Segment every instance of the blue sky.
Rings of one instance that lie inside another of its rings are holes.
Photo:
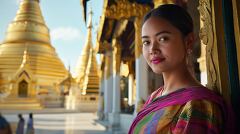
[[[85,43],[87,33],[87,29],[86,25],[83,20],[82,14],[82,8],[80,2],[82,0],[40,0],[40,5],[43,16],[46,24],[50,30],[51,39],[51,43],[55,48],[58,55],[65,65],[66,69],[70,63],[71,68],[71,72],[74,72],[77,62],[82,50],[82,48]],[[8,24],[13,20],[15,16],[19,6],[20,0],[1,0],[0,7],[0,42],[2,42],[5,36],[5,33],[7,29]],[[93,34],[93,43],[95,46],[96,40],[96,34],[99,22],[100,16],[102,14],[103,0],[92,0],[87,3],[88,11],[92,6],[93,12],[93,24],[94,28],[92,32]]]

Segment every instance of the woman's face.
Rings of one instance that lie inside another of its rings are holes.
[[[186,42],[183,36],[179,30],[166,20],[161,18],[153,17],[151,17],[143,24],[142,29],[142,41],[143,45],[142,47],[143,55],[149,65],[155,73],[160,74],[163,72],[172,71],[183,65],[186,65],[185,57],[186,57]]]

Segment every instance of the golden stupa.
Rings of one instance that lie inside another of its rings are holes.
[[[0,104],[7,103],[7,101],[12,100],[10,104],[13,104],[15,100],[20,103],[19,99],[25,102],[30,102],[29,98],[30,99],[36,99],[37,94],[46,93],[59,94],[59,90],[57,86],[68,74],[68,72],[59,58],[50,42],[49,30],[44,21],[40,8],[39,4],[39,0],[21,0],[20,7],[13,21],[9,24],[4,41],[0,44],[0,95],[1,99]]]
[[[98,69],[97,65],[96,54],[93,47],[92,38],[92,32],[91,34],[92,28],[92,11],[90,11],[89,16],[88,30],[86,43],[83,49],[80,57],[78,62],[77,71],[77,81],[81,90],[81,94],[85,95],[85,94],[89,93],[93,93],[98,94],[99,86],[99,78]]]
[[[91,94],[98,94],[99,86],[99,79],[98,68],[97,63],[95,49],[94,51],[92,40],[92,32],[91,34],[92,28],[92,11],[90,11],[89,16],[88,30],[86,43],[83,50],[82,49],[82,53],[79,59],[77,70],[78,73],[77,78],[77,82],[79,83],[82,95]]]

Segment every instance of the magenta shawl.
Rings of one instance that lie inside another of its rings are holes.
[[[129,134],[133,134],[133,131],[138,122],[144,117],[152,112],[154,112],[165,107],[171,106],[174,105],[181,105],[187,103],[188,101],[201,99],[205,99],[213,102],[219,105],[224,114],[224,121],[226,122],[225,127],[225,133],[232,134],[235,128],[234,127],[233,115],[230,105],[226,105],[222,97],[218,95],[214,92],[206,88],[202,87],[195,87],[193,88],[189,88],[181,89],[177,91],[171,93],[165,96],[160,97],[155,101],[151,102],[152,100],[150,99],[148,100],[142,109],[134,120],[132,124],[128,133]]]

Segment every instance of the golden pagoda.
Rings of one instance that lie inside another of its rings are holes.
[[[20,99],[25,102],[30,99],[36,99],[38,95],[43,93],[50,94],[48,93],[59,95],[59,90],[57,87],[58,83],[62,81],[68,74],[68,73],[62,62],[59,58],[50,42],[49,30],[44,21],[40,8],[39,4],[39,0],[22,0],[18,11],[13,21],[9,24],[4,41],[0,44],[0,94],[1,100],[0,104],[4,102],[5,104],[10,99],[16,101]],[[10,103],[14,104],[14,101]]]
[[[97,63],[95,49],[94,51],[92,40],[92,32],[91,34],[92,28],[92,11],[90,11],[89,16],[90,19],[88,25],[88,30],[86,43],[82,51],[81,55],[79,59],[77,68],[76,69],[77,75],[76,79],[80,89],[81,93],[78,100],[80,101],[79,106],[80,107],[89,107],[87,108],[91,110],[89,111],[96,111],[97,105],[98,96],[99,84],[99,79],[98,68]]]
[[[82,91],[83,96],[85,94],[98,94],[99,86],[99,79],[97,63],[96,58],[96,54],[92,47],[89,55],[88,65],[86,71],[85,78],[84,76],[84,81]]]
[[[99,93],[96,91],[91,90],[94,89],[98,90],[99,86],[99,76],[97,71],[98,71],[96,58],[96,54],[93,48],[92,37],[92,32],[91,34],[92,28],[92,11],[90,11],[89,16],[90,19],[88,24],[88,28],[87,39],[85,45],[83,49],[80,57],[78,63],[76,70],[77,74],[77,81],[79,84],[80,89],[82,89],[82,94],[86,94],[86,90],[89,86],[89,92],[93,91],[95,93]],[[94,85],[96,86],[93,86]]]
[[[63,105],[66,109],[71,110],[75,110],[76,108],[76,106],[78,102],[76,101],[79,94],[80,94],[79,92],[77,83],[75,78],[72,77],[70,70],[70,66],[69,65],[68,75],[61,83],[60,81],[59,87],[60,85],[61,94],[61,98],[64,99]]]

